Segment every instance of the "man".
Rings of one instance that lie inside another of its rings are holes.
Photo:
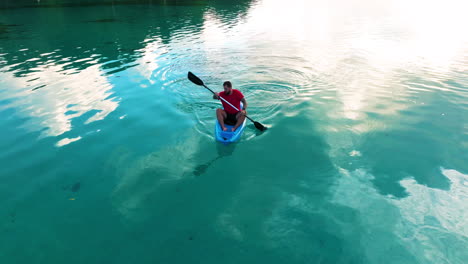
[[[242,93],[238,89],[233,89],[230,81],[223,82],[224,91],[214,94],[212,98],[221,100],[224,109],[220,108],[216,110],[217,119],[220,124],[223,131],[226,131],[225,123],[230,125],[234,125],[231,131],[234,131],[244,122],[246,114],[247,103]],[[221,97],[241,111],[238,111],[219,98]],[[241,110],[240,103],[244,104]]]

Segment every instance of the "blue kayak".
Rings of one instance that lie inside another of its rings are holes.
[[[215,134],[216,140],[217,140],[225,144],[228,144],[237,141],[241,136],[245,128],[246,121],[247,119],[243,120],[245,121],[234,131],[230,131],[234,126],[224,124],[227,129],[227,131],[223,131],[220,124],[219,123],[217,119],[216,121],[215,130]]]

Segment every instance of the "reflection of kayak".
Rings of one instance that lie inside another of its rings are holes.
[[[224,124],[227,129],[227,131],[223,131],[218,121],[217,119],[216,121],[215,130],[215,134],[216,140],[217,140],[226,144],[228,144],[237,141],[241,136],[245,128],[246,120],[246,118],[243,123],[234,131],[230,130],[235,126]]]

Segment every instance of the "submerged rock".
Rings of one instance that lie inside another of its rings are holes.
[[[82,185],[78,182],[74,184],[71,186],[71,191],[74,192],[78,192],[80,190],[81,186]]]

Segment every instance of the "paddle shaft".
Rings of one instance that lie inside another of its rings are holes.
[[[233,108],[238,111],[240,111],[239,109],[234,106],[225,99],[222,97],[218,95],[218,96],[221,100],[225,102]],[[214,94],[216,94],[216,93],[205,85],[203,83],[203,86]],[[250,121],[255,122],[255,121],[251,119],[251,118],[246,115],[245,115]]]

